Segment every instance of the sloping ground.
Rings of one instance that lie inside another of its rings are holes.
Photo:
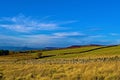
[[[50,51],[46,51],[42,53],[45,55],[56,55],[51,57],[46,57],[39,59],[32,59],[30,54],[29,58],[28,55],[23,55],[7,56],[1,56],[0,59],[0,80],[120,80],[120,46],[111,46],[109,47],[86,47],[70,49],[56,50]],[[18,60],[11,60],[12,58]],[[5,61],[2,60],[7,59],[7,61]],[[112,56],[114,57],[111,57]],[[80,57],[82,58],[79,58]],[[48,59],[49,58],[51,59]]]
[[[77,53],[81,53],[87,51],[98,48],[100,48],[100,46],[85,46],[87,47],[74,48],[61,49],[57,50],[45,51],[43,52],[43,56],[47,56],[51,55],[55,56],[64,55]]]
[[[106,47],[86,47],[71,49],[57,50],[56,50],[44,52],[44,54],[47,54],[45,55],[50,54],[48,55],[53,54],[57,54],[54,56],[50,58],[69,58],[84,57],[98,57],[102,56],[101,57],[106,56],[110,57],[108,56],[119,56],[120,54],[120,46],[108,46]]]
[[[120,56],[120,46],[114,46],[110,47],[112,46],[104,48],[103,48],[91,51],[87,52],[83,54],[80,55],[83,56],[81,55],[85,56]]]

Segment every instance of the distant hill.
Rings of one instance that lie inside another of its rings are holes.
[[[88,45],[73,45],[66,48],[78,48],[88,46],[101,46],[103,45],[95,44],[92,44]]]
[[[17,47],[5,46],[0,46],[0,50],[6,50],[19,51],[32,50],[37,50],[41,48],[36,48],[24,47]]]
[[[9,50],[16,51],[20,51],[33,50],[51,50],[60,49],[57,47],[50,47],[38,48],[25,47],[18,47],[6,46],[0,46],[0,50]]]
[[[46,50],[50,50],[61,49],[58,47],[46,47],[42,49]]]
[[[96,47],[105,46],[103,45],[95,44],[92,44],[88,45],[73,45],[66,47],[47,47],[39,48],[25,47],[20,47],[6,46],[0,46],[0,50],[9,50],[16,51],[20,51],[33,50],[53,50],[60,49],[73,48],[78,48],[83,47],[96,46]],[[116,45],[108,45],[111,46],[118,46]]]

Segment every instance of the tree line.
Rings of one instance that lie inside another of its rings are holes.
[[[0,50],[0,56],[3,55],[9,55],[9,50]]]

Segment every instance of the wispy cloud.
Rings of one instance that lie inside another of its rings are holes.
[[[37,47],[43,46],[41,47],[50,46],[65,46],[70,45],[76,43],[75,39],[73,39],[75,38],[71,39],[71,36],[83,36],[83,34],[78,32],[67,32],[69,33],[61,32],[57,32],[59,33],[44,34],[38,34],[28,35],[14,36],[10,35],[12,36],[4,35],[0,35],[1,39],[0,37],[0,41],[2,41],[0,44],[3,45],[5,44],[6,45],[22,46],[26,46]]]
[[[67,32],[66,27],[62,27],[62,26],[73,23],[78,22],[74,20],[73,20],[57,22],[58,21],[47,21],[46,19],[50,17],[48,16],[46,17],[41,19],[37,19],[37,20],[33,18],[24,16],[25,15],[20,15],[18,16],[12,17],[8,17],[0,18],[0,28],[3,32],[4,31],[6,30],[10,32],[10,31],[13,33],[9,34],[7,32],[7,35],[3,34],[0,35],[1,38],[0,39],[1,42],[0,43],[0,45],[5,45],[3,44],[7,45],[22,46],[26,45],[27,46],[32,46],[36,47],[41,46],[51,46],[49,45],[56,46],[64,46],[70,44],[75,43],[74,40],[71,39],[72,36],[73,38],[78,37],[85,36],[85,34],[75,31],[70,31],[68,30]],[[53,30],[49,33],[46,32],[48,31],[50,31],[48,30]],[[57,31],[62,30],[59,32]],[[25,34],[28,33],[30,34]],[[15,36],[14,34],[15,32]],[[2,30],[3,29],[5,30]]]
[[[1,38],[0,39],[1,42],[0,43],[0,45],[5,45],[24,46],[39,47],[54,46],[60,46],[58,47],[62,46],[77,45],[90,44],[94,43],[92,44],[112,44],[119,43],[120,41],[120,40],[116,40],[118,41],[114,40],[112,41],[108,39],[104,39],[107,36],[99,35],[89,35],[78,32],[67,32],[69,33],[65,32],[67,33],[63,32],[57,32],[59,33],[43,34],[39,34],[27,35],[29,34],[25,35],[17,36],[0,35]],[[100,38],[104,38],[102,39],[104,40],[100,39]],[[73,36],[78,36],[76,37]]]
[[[67,40],[65,40],[67,39],[62,37],[51,35],[53,34],[50,35],[41,34],[37,35],[22,35],[21,37],[17,36],[12,36],[0,35],[1,39],[0,37],[0,41],[3,41],[1,42],[0,43],[1,46],[7,45],[6,46],[10,45],[15,46],[24,46],[39,47],[54,46],[60,46],[58,47],[63,46],[64,46],[68,44]]]
[[[120,34],[118,33],[110,33],[111,36],[120,36]]]
[[[24,43],[25,45],[27,41],[23,38],[21,37],[15,36],[5,35],[1,35],[0,33],[0,46],[24,46]]]
[[[69,21],[57,22],[57,23],[61,25],[62,23],[62,25],[66,24],[70,24],[75,23],[80,21],[74,20],[69,20]]]
[[[102,38],[107,36],[105,35],[91,35],[87,37],[91,39],[96,38]]]
[[[42,22],[41,20],[39,21],[40,20],[35,20],[30,17],[27,17],[23,15],[18,15],[20,16],[10,17],[6,17],[1,19],[1,22],[0,27],[14,31],[19,32],[29,32],[33,31],[46,30],[53,30],[60,29],[63,27],[58,26],[60,25],[56,23],[46,22]],[[5,22],[7,23],[4,23]]]
[[[58,33],[54,33],[53,35],[60,37],[66,37],[79,36],[85,36],[85,34],[78,32],[60,32]]]
[[[87,27],[87,31],[102,31],[103,30],[102,27],[97,26],[99,27],[95,26],[85,26]]]
[[[19,16],[12,17],[8,17],[0,18],[0,30],[3,31],[1,35],[0,33],[0,45],[6,45],[23,46],[31,46],[38,47],[43,46],[41,47],[48,46],[65,46],[77,44],[78,45],[85,44],[98,43],[113,43],[118,42],[118,44],[120,40],[117,41],[115,40],[112,41],[107,38],[110,36],[117,36],[117,38],[120,34],[115,33],[111,33],[104,35],[102,33],[96,34],[90,33],[86,31],[88,31],[87,29],[84,33],[80,33],[82,32],[78,30],[72,31],[74,30],[69,30],[70,26],[69,28],[70,25],[67,25],[68,24],[74,23],[79,21],[74,20],[64,21],[59,22],[55,21],[50,21],[45,19],[50,18],[50,16],[47,16],[41,19],[35,19],[31,17],[27,17],[23,15],[19,15]],[[90,32],[102,30],[98,28],[92,28],[91,30],[89,29]],[[7,34],[5,35],[4,33],[5,29]],[[11,34],[7,33],[10,32],[11,32]],[[65,25],[69,26],[68,27],[65,27],[67,26]],[[47,32],[48,31],[50,32]]]

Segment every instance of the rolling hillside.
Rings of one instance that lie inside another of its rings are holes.
[[[48,58],[72,58],[76,57],[74,58],[79,57],[90,57],[105,56],[113,56],[120,55],[120,46],[118,45],[114,46],[90,46],[86,47],[74,48],[67,49],[57,50],[47,51],[43,52],[43,56],[51,56]]]
[[[73,48],[63,49],[47,51],[43,51],[42,54],[43,52],[42,58],[36,59],[31,57],[36,53],[29,54],[17,54],[5,56],[0,56],[0,80],[120,80],[120,46],[86,46],[88,47]],[[38,52],[39,54],[39,51]]]

